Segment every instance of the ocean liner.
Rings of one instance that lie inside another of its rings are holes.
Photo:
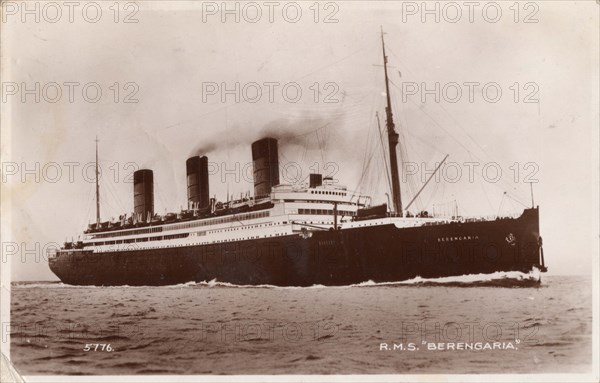
[[[539,227],[539,207],[526,208],[517,218],[466,218],[459,216],[437,217],[425,211],[412,215],[402,204],[396,147],[400,138],[395,128],[390,97],[387,61],[382,33],[383,62],[387,103],[385,110],[392,198],[391,203],[373,206],[369,197],[356,195],[330,178],[317,174],[310,174],[308,183],[289,185],[280,183],[278,147],[276,138],[266,137],[252,143],[254,195],[225,202],[210,198],[208,160],[207,156],[193,156],[186,161],[188,208],[178,213],[156,214],[154,210],[154,179],[152,169],[136,170],[133,179],[134,212],[112,222],[102,222],[100,216],[98,173],[98,148],[96,142],[96,222],[88,226],[82,240],[66,242],[63,247],[49,256],[49,266],[62,282],[75,285],[165,285],[216,280],[241,285],[276,285],[280,286],[347,285],[368,281],[381,282],[401,281],[417,277],[428,278],[508,271],[529,272],[535,268],[546,271]]]

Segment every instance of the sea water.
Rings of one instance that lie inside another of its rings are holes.
[[[159,287],[95,287],[71,286],[55,282],[13,283],[11,307],[11,359],[20,374],[89,374],[104,375],[127,374],[334,374],[511,373],[589,372],[591,368],[592,305],[591,278],[572,276],[544,276],[540,284],[535,276],[518,273],[497,274],[377,284],[370,282],[344,287],[314,287],[236,286],[216,281]]]

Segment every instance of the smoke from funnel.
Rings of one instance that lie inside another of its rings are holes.
[[[249,127],[248,124],[233,124],[228,126],[226,130],[213,133],[213,137],[202,137],[202,143],[193,148],[188,156],[202,155],[212,152],[226,149],[237,146],[243,146],[265,137],[277,139],[280,148],[290,145],[300,145],[310,150],[322,149],[330,139],[338,144],[345,142],[351,147],[353,138],[344,131],[345,112],[341,110],[330,113],[326,116],[305,112],[284,118],[275,119],[258,128]]]

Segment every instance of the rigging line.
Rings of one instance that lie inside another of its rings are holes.
[[[155,190],[159,200],[166,212],[168,210],[166,200],[167,200],[164,196],[162,192],[162,190],[158,183],[157,182]],[[155,205],[155,212],[158,210]],[[177,208],[175,208],[174,211],[175,213],[177,210]]]
[[[105,190],[104,195],[105,193],[105,197],[103,200],[108,202],[109,203],[110,203],[110,199],[108,198],[116,199],[113,192],[112,191],[111,184],[108,180],[104,180],[106,181],[103,184],[104,188],[102,189]]]
[[[409,203],[407,206],[407,208],[409,207],[425,188],[429,183],[435,176],[440,168],[445,162],[449,155],[447,154],[444,158],[436,167],[434,171],[431,175],[426,181],[421,188]]]
[[[520,201],[516,199],[507,193],[507,197],[512,200],[522,205],[526,208],[528,208],[528,205],[526,205]]]
[[[412,177],[407,177],[408,184],[411,198],[412,199],[415,195],[416,197],[414,202],[418,209],[422,210],[423,204],[423,202],[420,195],[418,195],[418,190],[420,189],[417,185],[415,179],[411,176]]]
[[[367,137],[365,149],[364,156],[362,163],[362,167],[360,176],[358,182],[357,186],[362,188],[363,181],[369,166],[370,159],[371,141],[371,130],[370,128],[367,132]]]
[[[403,65],[404,66],[403,70],[405,70],[412,75],[414,76],[412,77],[418,77],[415,73],[410,70],[410,69],[405,63],[399,56],[400,55],[395,54],[394,50],[391,48],[389,48],[389,50],[396,59],[398,62],[398,63]]]
[[[405,123],[398,123],[399,128],[398,132],[400,136],[399,145],[398,151],[399,150],[401,162],[403,166],[402,169],[404,169],[404,165],[408,163],[410,158],[408,148],[413,146],[406,137],[406,132],[409,130],[405,128]],[[405,189],[411,197],[416,195],[419,188],[416,183],[414,175],[408,175],[410,176],[403,175],[403,179],[405,180],[405,185],[408,185],[408,190]],[[419,196],[416,201],[417,207],[422,206],[422,201]],[[396,97],[393,94],[392,97],[395,103],[397,103]],[[412,150],[417,153],[419,151]],[[417,157],[421,157],[417,155]]]
[[[243,227],[247,226],[247,224],[244,224],[242,220],[240,220],[240,218],[236,215],[238,214],[233,214],[233,218],[235,218],[242,226]],[[232,227],[231,225],[230,227]]]
[[[481,151],[482,155],[487,155],[493,160],[480,144],[476,141],[466,129],[453,117],[451,113],[448,112],[446,108],[444,108],[442,104],[438,102],[437,106],[439,106],[450,118],[467,136]]]
[[[373,173],[370,171],[372,166],[373,154],[369,152],[369,156],[365,164],[365,167],[359,181],[358,186],[353,195],[353,197],[362,193],[370,194],[368,193],[373,177]]]
[[[387,177],[388,185],[390,193],[391,193],[392,189],[390,176],[390,172],[388,164],[386,159],[384,156],[383,160],[385,168],[385,172]],[[376,114],[378,129],[377,129],[379,134],[382,150],[382,152],[385,152],[385,147],[381,130],[380,120],[377,112]]]
[[[280,152],[279,155],[280,156],[283,158],[285,164],[291,163],[294,161],[292,161],[282,152]]]
[[[372,157],[372,154],[370,154],[370,150],[372,145],[371,134],[371,129],[367,129],[367,137],[365,149],[365,154],[363,160],[363,167],[361,175],[358,182],[358,188],[353,191],[351,198],[355,198],[354,197],[362,186],[363,185],[363,181],[366,175],[369,168]]]
[[[88,193],[88,197],[86,198],[88,201],[88,210],[86,214],[87,219],[88,221],[88,225],[90,222],[90,215],[91,207],[95,204],[94,189],[95,188],[90,188],[89,192]],[[84,221],[83,227],[86,228],[86,225]]]
[[[370,137],[371,133],[371,129],[367,129],[367,137],[366,141],[365,150],[362,163],[363,167],[362,171],[364,172],[365,166],[367,160],[367,156],[369,149]],[[370,114],[374,111],[372,109]]]
[[[410,100],[414,105],[418,107],[418,109],[431,119],[435,125],[441,129],[450,137],[457,143],[466,151],[468,151],[468,148],[448,131],[440,124],[428,113],[422,108],[421,108],[419,104],[412,100]],[[400,90],[400,89],[391,79],[390,81],[396,88]]]
[[[408,148],[412,145],[407,139],[407,133],[410,134],[409,130],[405,127],[408,125],[404,111],[403,104],[398,102],[396,95],[392,93],[391,95],[394,103],[397,107],[402,112],[396,115],[399,129],[398,130],[401,140],[399,140],[399,148],[400,158],[403,165],[409,162],[409,152]],[[417,194],[419,189],[413,176],[404,177],[405,183],[408,187],[408,195],[417,197],[415,201],[419,209],[423,204],[421,198]],[[398,116],[400,116],[400,120],[398,120]]]
[[[454,122],[471,140],[482,152],[483,153],[489,155],[481,146],[468,132],[454,117],[453,115],[446,110],[441,103],[436,104],[451,118]],[[398,57],[392,49],[390,49],[390,51],[398,61],[404,65],[405,65],[403,61]],[[412,71],[407,67],[405,69],[415,77],[416,77]],[[394,85],[395,87],[399,89],[395,84]],[[490,155],[490,159],[494,160],[492,159]]]
[[[304,183],[309,184],[309,174],[308,174],[299,182],[300,184]]]
[[[431,193],[425,204],[423,206],[419,206],[417,203],[417,198],[415,198],[414,204],[417,206],[417,211],[420,211],[427,210],[427,208],[430,204],[432,200],[435,196],[435,192],[436,192],[439,186],[439,183],[435,182],[432,190],[430,187]],[[416,196],[420,199],[420,195]]]
[[[401,159],[403,166],[409,162],[408,149],[410,147],[412,147],[412,143],[407,140],[404,134],[404,129],[399,132],[402,138],[400,142],[400,151]],[[404,179],[411,197],[414,196],[419,188],[416,181],[416,175],[403,173],[403,179]],[[413,152],[417,153],[417,157],[421,160],[421,163],[425,163],[420,156],[418,151],[413,149]],[[422,203],[420,196],[416,201],[417,205],[421,205]]]
[[[363,189],[365,189],[364,182],[369,181],[371,182],[367,182],[366,193],[367,195],[371,195],[372,193],[373,184],[379,184],[376,180],[379,175],[379,172],[372,172],[368,171],[371,169],[375,156],[376,150],[373,146],[372,150],[368,159],[367,166],[363,175],[365,176],[361,184]],[[376,141],[371,144],[376,147]]]
[[[108,181],[103,184],[105,184],[105,188],[114,201],[118,205],[117,208],[122,211],[124,210],[124,207],[121,201],[118,197],[118,193],[112,181]]]
[[[490,209],[490,211],[493,211],[493,207],[488,195],[485,190],[483,182],[480,182],[478,183],[488,203],[488,205]],[[469,151],[468,150],[469,157],[471,161],[472,162],[473,162],[472,153]]]
[[[420,197],[417,195],[419,188],[416,183],[414,175],[407,175],[403,173],[402,178],[404,180],[404,184],[408,187],[404,189],[407,196],[410,196],[411,200],[416,194],[418,199],[417,205],[421,205]],[[409,156],[405,155],[406,151],[406,146],[400,143],[400,154],[401,160],[403,167],[408,163],[408,157]]]
[[[430,149],[439,154],[444,154],[444,151],[426,140],[419,136],[414,134],[407,129],[406,132],[411,139],[415,139],[417,140],[426,146]],[[410,147],[414,153],[419,153],[419,151],[415,149],[415,147],[410,140],[406,139],[405,139]],[[417,156],[420,160],[424,159],[417,154]]]
[[[367,175],[373,161],[374,155],[377,151],[377,140],[376,136],[371,137],[371,129],[368,129],[363,160],[363,168],[358,183],[358,188],[352,196],[353,199],[359,189],[364,189],[364,185],[365,179],[369,178]],[[373,111],[377,115],[376,109],[381,108],[381,103],[378,97],[371,96],[370,108],[371,110],[369,114],[373,117]],[[375,129],[374,119],[371,117],[369,120],[371,121],[370,126]],[[385,155],[382,153],[385,166],[387,167],[387,163],[385,160]],[[379,127],[377,134],[381,138],[381,131]],[[389,181],[389,170],[386,173]],[[380,176],[379,171],[376,175]],[[373,106],[378,103],[377,107]],[[362,98],[368,97],[366,96]]]
[[[301,160],[303,164],[306,160],[306,158],[308,151],[308,146],[305,142],[304,147],[304,151],[301,157]]]
[[[291,160],[282,152],[279,153],[283,160],[282,163],[285,164],[281,169],[282,171],[286,171],[281,173],[282,175],[283,181],[292,183],[292,184],[296,185],[306,181],[310,177],[307,175],[302,179],[298,179],[302,174],[302,168],[299,164]],[[297,164],[300,168],[298,175],[294,176],[288,176],[288,171],[287,166],[290,164]],[[309,169],[309,175],[310,173],[310,167]]]
[[[441,153],[442,151],[431,145],[426,141],[419,137],[411,134],[410,130],[404,128],[407,123],[404,121],[400,126],[399,132],[402,136],[402,140],[400,142],[400,152],[403,163],[407,162],[409,158],[408,153],[408,148],[412,146],[413,152],[417,152],[417,157],[419,157],[423,163],[425,162],[418,154],[419,151],[415,150],[411,142],[406,138],[405,133],[417,138],[435,151],[439,151]],[[438,190],[439,184],[437,181],[436,185],[432,194],[431,195],[427,204],[424,204],[421,198],[418,194],[414,202],[418,209],[422,210],[428,206],[429,206],[435,196],[435,192]],[[417,185],[414,175],[407,178],[409,190],[413,196],[417,190],[421,190]],[[394,104],[400,105],[399,110],[403,104],[398,102],[398,100],[393,93]],[[405,117],[403,112],[399,116]],[[398,85],[393,84],[397,89]]]
[[[441,154],[445,154],[445,151],[432,144],[428,141],[419,136],[414,134],[410,129],[403,128],[409,124],[405,121],[403,123],[399,124],[400,128],[399,131],[405,133],[409,136],[418,140],[425,145],[431,149]],[[393,93],[392,96],[394,103],[398,109],[402,109],[403,103],[398,101],[398,99]],[[404,139],[412,149],[413,152],[420,153],[414,147],[410,141],[405,136]],[[400,113],[396,114],[399,115],[405,120],[405,113]],[[422,157],[419,156],[419,159],[423,160]]]
[[[428,201],[427,200],[427,204],[421,207],[421,210],[426,210],[427,206],[429,206],[433,201],[437,192],[440,187],[441,183],[436,182],[433,190]]]
[[[459,216],[468,217],[475,215],[471,212],[474,211],[470,209],[470,205],[468,204],[464,205],[460,204],[458,204],[459,208]]]
[[[502,196],[502,198],[500,202],[500,207],[499,205],[497,216],[499,217],[502,210],[506,194],[506,192],[504,192]]]
[[[353,195],[352,196],[353,198],[356,194],[356,192],[360,192],[360,188],[363,188],[365,177],[368,177],[369,172],[368,171],[370,167],[373,156],[371,153],[368,157],[364,168],[358,184],[359,188],[354,191]]]
[[[498,162],[482,147],[478,141],[473,138],[473,137],[463,125],[457,120],[454,117],[441,103],[437,103],[437,106],[441,108],[446,114],[462,131],[478,148],[484,156],[486,156],[494,162]],[[516,187],[509,183],[509,184],[514,190]],[[475,155],[475,156],[480,160],[482,159]]]
[[[414,144],[411,139],[408,139],[405,133],[412,138],[415,138],[433,151],[434,153],[445,154],[442,150],[417,135],[412,134],[409,129],[401,129],[399,133],[402,135],[402,139],[400,142],[401,148],[403,152],[401,152],[403,162],[408,162],[408,155],[404,156],[404,152],[408,153],[410,148],[412,153],[416,153],[416,157],[419,159],[422,164],[428,162],[424,160],[419,153]],[[419,178],[414,175],[411,175],[405,178],[410,182],[409,187],[415,188],[411,191],[414,196],[415,190],[418,190],[415,179]],[[395,98],[394,100],[396,103],[397,101]]]
[[[509,197],[520,204],[526,208],[528,208],[528,205],[519,200],[515,197]]]
[[[408,149],[411,145],[406,138],[404,134],[405,130],[403,128],[400,132],[402,140],[400,142],[400,155],[403,166],[404,165],[410,162],[408,153],[409,153]],[[408,190],[411,196],[415,196],[420,188],[417,185],[416,179],[415,175],[409,175],[403,174],[403,178],[408,186]],[[417,205],[422,205],[421,197],[417,197]],[[421,157],[417,155],[417,157]],[[413,151],[418,152],[419,151]]]
[[[445,196],[446,188],[446,184],[444,183],[442,183],[442,196],[440,200],[443,201]]]
[[[375,182],[370,184],[369,187],[369,191],[368,195],[369,195],[373,196],[375,193],[375,189],[374,191],[375,185],[380,185],[381,183],[381,172],[376,172],[375,174],[376,178]]]
[[[414,101],[410,100],[413,104],[417,106],[419,110],[427,116],[435,125],[446,133],[453,140],[462,147],[465,151],[470,153],[474,156],[481,162],[483,162],[482,158],[481,158],[474,153],[470,152],[468,148],[459,140],[434,119],[430,114],[426,112],[424,108],[420,108],[418,104]],[[506,180],[503,174],[500,179],[502,182],[506,184],[511,188],[516,191],[517,190],[514,185],[511,184]],[[391,80],[390,82],[397,88],[398,88]],[[500,185],[495,184],[499,189]]]
[[[317,141],[317,142],[320,152],[323,165],[325,164],[324,154],[324,150],[323,145],[320,139],[318,130],[315,133]]]
[[[513,213],[517,211],[513,202],[512,199],[507,200],[509,201],[511,208],[511,212],[513,212]]]
[[[483,175],[478,172],[474,172],[483,182],[479,182],[481,183],[483,192],[487,199],[487,193],[486,193],[484,188],[483,187],[483,183],[491,183],[483,177]],[[526,207],[528,207],[526,204],[516,199],[516,197],[510,197],[512,198],[517,202]],[[501,188],[501,186],[496,183],[493,183],[491,184],[495,186],[499,189],[506,193],[506,191]],[[490,206],[491,208],[491,204],[490,202]]]
[[[332,122],[336,121],[336,119],[333,120],[328,122],[324,124],[313,130],[302,133],[296,134],[298,135],[288,136],[291,138],[297,138],[302,137],[313,134],[314,133],[318,133],[318,131],[329,126]],[[300,120],[307,120],[304,118]],[[338,116],[337,118],[341,117],[342,116]],[[310,120],[310,118],[307,119]]]
[[[108,209],[105,209],[105,211],[112,212],[116,209],[114,207],[110,202],[106,202],[105,207],[108,207]],[[112,214],[106,214],[105,220],[108,221],[110,221],[112,217]]]
[[[489,160],[493,162],[498,163],[473,137],[469,133],[445,108],[441,104],[437,104],[466,135],[481,151],[483,157],[488,156]],[[512,184],[507,181],[505,183],[515,191],[518,191],[517,187],[513,184]]]

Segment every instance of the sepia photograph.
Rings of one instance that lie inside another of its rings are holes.
[[[1,4],[0,65],[2,100],[0,106],[1,382],[363,382],[507,382],[599,382],[600,96],[600,1],[365,1],[197,1],[193,0],[89,1],[2,0]]]

